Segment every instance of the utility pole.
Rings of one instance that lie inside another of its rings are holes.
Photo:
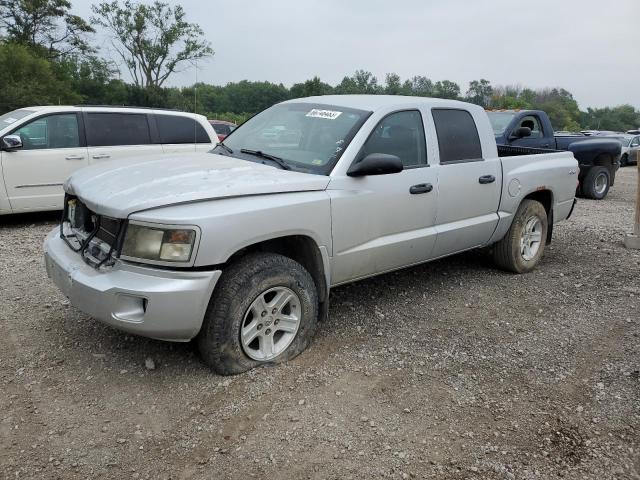
[[[626,248],[631,249],[640,249],[640,153],[636,152],[636,162],[638,170],[637,175],[637,182],[636,203],[635,214],[634,229],[633,233],[630,233],[625,236],[625,241],[624,241]]]

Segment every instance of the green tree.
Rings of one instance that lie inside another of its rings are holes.
[[[54,74],[50,61],[37,56],[29,48],[22,45],[2,42],[0,46],[0,86],[0,113],[32,105],[43,105],[67,103],[76,103],[81,100],[81,96],[70,90],[67,84],[59,80]]]
[[[399,76],[395,73],[388,73],[385,78],[385,82],[384,93],[391,95],[404,95],[406,92]]]
[[[447,80],[435,82],[434,89],[434,96],[439,98],[450,99],[457,99],[460,94],[460,88],[458,84],[454,82]]]
[[[71,53],[80,54],[88,54],[96,52],[90,45],[87,38],[88,34],[94,33],[94,29],[82,18],[70,13],[71,3],[67,0],[0,0],[0,28],[8,41],[28,46],[49,58],[57,58]]]
[[[82,103],[88,104],[123,105],[127,103],[128,99],[127,86],[123,81],[115,78],[117,71],[112,64],[95,56],[87,56],[69,55],[52,64],[56,76],[64,80],[71,89],[82,97]]]
[[[335,93],[342,94],[376,94],[381,92],[381,88],[378,84],[377,78],[370,72],[362,70],[357,70],[352,77],[344,77],[340,84],[335,87]]]
[[[415,76],[410,79],[405,81],[403,87],[407,94],[417,96],[430,97],[434,96],[435,92],[435,88],[433,82],[428,78],[424,76]]]
[[[204,33],[197,24],[186,22],[184,9],[179,5],[172,8],[168,4],[157,1],[150,5],[125,0],[121,3],[117,0],[103,2],[92,7],[94,13],[93,22],[107,29],[113,36],[113,45],[133,79],[136,86],[156,88],[161,87],[172,74],[179,71],[187,64],[212,56],[214,53],[207,41],[203,39]]]
[[[491,102],[491,98],[493,94],[493,89],[489,81],[485,79],[471,81],[469,88],[466,94],[466,100],[470,102],[487,108]]]
[[[630,105],[621,105],[616,107],[592,108],[588,108],[586,112],[582,112],[581,117],[581,122],[584,128],[589,129],[597,129],[619,131],[625,131],[640,127],[640,112]]]
[[[315,96],[328,95],[333,93],[333,87],[326,83],[322,82],[317,75],[310,80],[300,83],[294,84],[290,89],[290,94],[291,98],[300,98],[310,96]]]

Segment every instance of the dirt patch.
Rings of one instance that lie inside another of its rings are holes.
[[[3,279],[0,302],[0,478],[140,478],[144,479],[271,478],[343,479],[348,478],[555,479],[640,479],[640,253],[624,249],[621,239],[632,223],[636,169],[626,167],[617,174],[615,186],[605,202],[581,200],[571,220],[559,225],[539,269],[528,275],[510,275],[495,269],[482,253],[472,252],[333,290],[330,319],[322,324],[311,349],[287,365],[256,370],[231,378],[218,377],[204,367],[191,345],[165,343],[127,335],[104,326],[74,310],[46,277],[40,248],[45,235],[57,223],[57,214],[4,217],[0,226],[0,269]],[[156,369],[145,368],[150,357]]]

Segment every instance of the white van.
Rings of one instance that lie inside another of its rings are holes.
[[[63,182],[75,171],[86,166],[112,160],[127,158],[135,162],[148,156],[169,153],[208,151],[214,147],[218,140],[216,133],[204,116],[183,112],[142,108],[90,106],[42,106],[22,108],[0,116],[0,215],[4,214],[63,209]]]

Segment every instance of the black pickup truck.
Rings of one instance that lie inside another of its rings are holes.
[[[585,197],[599,200],[605,198],[610,188],[614,183],[616,172],[620,165],[621,143],[615,139],[580,135],[562,136],[555,136],[550,120],[545,111],[533,110],[501,110],[487,112],[493,128],[496,140],[497,146],[522,147],[528,149],[560,150],[571,151],[580,164],[578,193]]]

